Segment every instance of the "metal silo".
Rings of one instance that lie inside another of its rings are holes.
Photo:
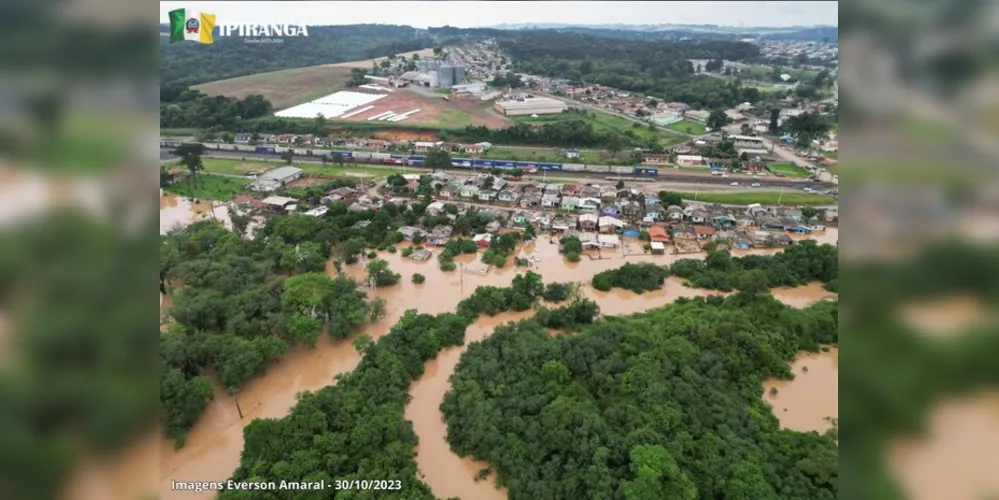
[[[435,88],[439,87],[439,76],[437,72],[433,71],[426,73],[429,78],[429,83],[430,87]]]
[[[438,71],[439,79],[439,86],[443,88],[449,88],[454,85],[454,68],[449,65],[441,65]]]
[[[464,67],[460,65],[456,65],[454,68],[454,85],[460,85],[465,83],[465,74]]]

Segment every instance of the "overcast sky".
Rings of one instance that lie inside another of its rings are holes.
[[[603,24],[702,24],[759,26],[778,27],[800,25],[838,25],[838,2],[807,2],[762,1],[756,2],[573,2],[424,1],[308,2],[177,2],[160,2],[160,22],[168,21],[167,12],[180,8],[195,9],[215,14],[219,24],[253,23],[279,24],[335,25],[368,23],[406,25],[421,28],[449,25],[461,28],[526,23]]]

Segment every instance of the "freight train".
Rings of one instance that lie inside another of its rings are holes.
[[[235,151],[259,154],[272,154],[279,155],[291,150],[295,155],[334,158],[338,155],[343,161],[351,163],[402,165],[414,167],[423,167],[426,157],[422,155],[396,154],[377,152],[363,152],[359,151],[292,148],[281,146],[260,146],[218,143],[203,143],[207,150]],[[520,169],[527,173],[542,171],[608,173],[620,175],[636,175],[652,177],[658,176],[658,168],[623,166],[617,166],[548,162],[522,161],[470,158],[452,158],[452,167],[475,170],[482,169],[496,169],[507,170]],[[182,142],[160,141],[160,148],[177,148]]]

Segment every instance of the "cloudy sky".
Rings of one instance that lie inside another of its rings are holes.
[[[565,2],[435,1],[301,2],[174,2],[160,2],[160,20],[166,23],[168,11],[180,8],[195,9],[215,14],[219,24],[247,23],[329,25],[371,23],[405,25],[421,28],[432,26],[474,27],[526,23],[602,24],[702,24],[760,26],[774,27],[818,25],[838,25],[838,2],[807,2],[762,1],[756,2]]]

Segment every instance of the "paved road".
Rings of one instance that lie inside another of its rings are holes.
[[[666,182],[687,183],[692,186],[697,184],[710,185],[729,185],[733,182],[739,182],[741,188],[748,183],[757,183],[761,184],[760,188],[776,188],[801,189],[805,187],[811,187],[815,189],[821,189],[825,187],[821,183],[774,177],[756,178],[742,174],[730,174],[729,178],[723,178],[706,174],[679,172],[672,172],[667,169],[660,169],[660,175],[654,178],[656,182]],[[252,160],[276,162],[278,158],[274,155],[239,152],[214,151],[203,157],[210,158],[223,158],[227,159],[238,158]],[[556,178],[572,178],[576,177],[602,180],[606,177],[616,177],[616,175],[608,172],[585,172],[551,171],[547,175]],[[306,156],[296,156],[294,161],[298,163],[308,163],[321,164],[321,160]],[[398,169],[402,166],[378,164],[362,164],[367,168],[377,168]],[[426,172],[425,168],[409,167],[415,172]],[[448,172],[462,172],[463,170],[455,169]],[[624,175],[625,179],[632,176]]]

